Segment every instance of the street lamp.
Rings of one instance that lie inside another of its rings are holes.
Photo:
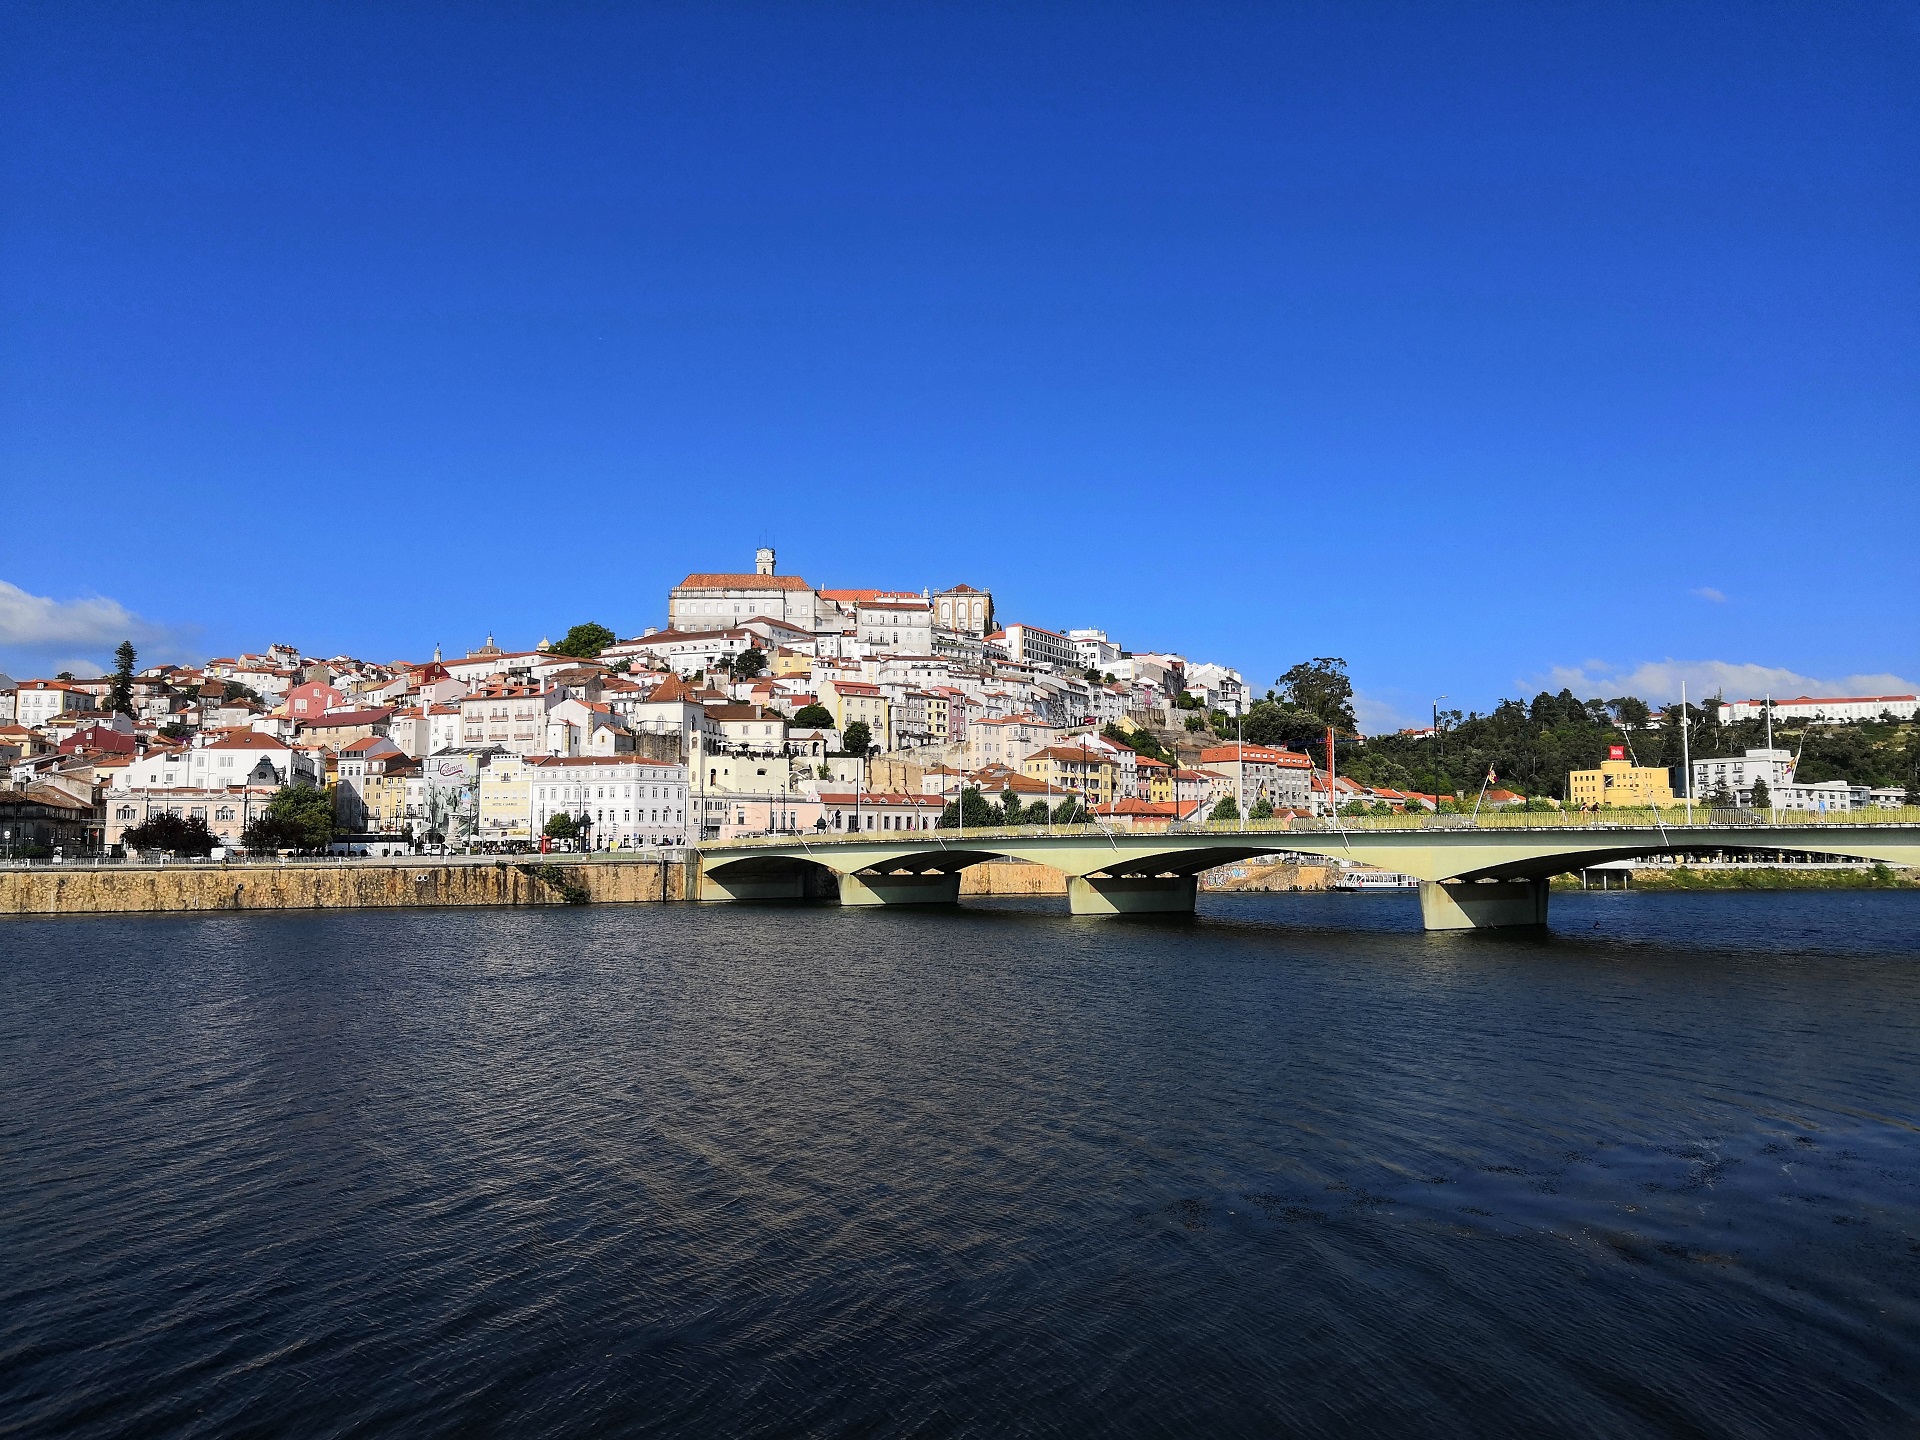
[[[1438,718],[1438,704],[1449,696],[1443,694],[1433,700],[1433,737],[1436,748],[1435,759],[1434,782],[1436,786],[1434,797],[1436,814],[1440,796],[1439,792],[1441,781],[1439,766],[1443,753],[1441,734]]]

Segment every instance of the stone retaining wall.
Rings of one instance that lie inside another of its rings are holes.
[[[482,864],[258,864],[10,870],[0,871],[0,914],[23,914],[525,905],[658,902],[685,898],[685,866],[655,859],[561,863],[542,857]]]

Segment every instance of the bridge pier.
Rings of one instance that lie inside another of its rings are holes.
[[[1103,877],[1069,876],[1067,882],[1070,913],[1076,915],[1102,915],[1194,912],[1197,892],[1197,876],[1133,876]]]
[[[929,904],[957,904],[962,874],[957,870],[951,873],[897,874],[868,873],[839,875],[839,897],[841,906],[867,906]]]
[[[1421,882],[1420,899],[1424,929],[1432,931],[1539,926],[1547,924],[1549,881],[1545,878],[1451,883]]]

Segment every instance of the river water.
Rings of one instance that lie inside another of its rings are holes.
[[[941,913],[686,906],[23,920],[0,923],[0,1435],[1177,1434],[1913,1434],[1920,1403],[1920,893],[1555,895],[1551,934],[1422,935],[1411,895],[1204,896],[1197,919],[1070,919],[1057,902],[984,902]]]

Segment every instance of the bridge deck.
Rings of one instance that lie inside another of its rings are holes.
[[[958,872],[970,865],[1007,857],[1064,871],[1074,913],[1110,913],[1193,908],[1194,877],[1204,870],[1263,853],[1292,852],[1339,858],[1408,874],[1428,883],[1422,906],[1430,926],[1542,922],[1547,877],[1610,860],[1734,849],[1835,854],[1905,866],[1920,865],[1920,810],[1770,818],[1737,813],[1563,815],[1507,814],[1227,823],[1138,832],[1079,826],[750,837],[698,846],[703,899],[825,898],[835,880],[844,904],[923,903],[956,898]]]

